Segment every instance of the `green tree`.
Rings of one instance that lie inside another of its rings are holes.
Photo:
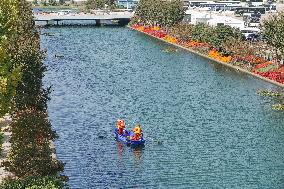
[[[213,32],[212,27],[204,23],[199,23],[195,25],[192,30],[192,39],[199,42],[207,42],[207,43],[211,41],[211,39]]]
[[[36,5],[38,5],[38,0],[33,0],[33,4]]]
[[[164,12],[165,20],[164,26],[168,27],[171,26],[175,25],[182,21],[182,20],[184,17],[185,13],[185,9],[183,7],[182,1],[178,0],[174,0],[167,2],[169,1],[164,2],[165,9],[166,11]]]
[[[210,33],[210,38],[208,42],[216,48],[220,50],[221,50],[221,48],[222,44],[228,40],[232,40],[232,38],[237,39],[241,39],[242,35],[240,31],[239,30],[234,28],[230,26],[225,25],[221,25],[219,26],[214,27],[210,28],[212,29]]]
[[[8,156],[8,160],[5,162],[3,164],[7,170],[15,174],[18,178],[23,178],[31,176],[42,176],[55,175],[59,172],[63,171],[64,168],[62,163],[51,156],[52,152],[50,148],[50,141],[54,140],[57,137],[54,131],[51,130],[51,125],[47,118],[47,114],[46,113],[31,109],[16,113],[18,114],[13,117],[13,121],[11,125],[11,131],[12,133],[10,143],[11,141],[11,149]]]
[[[44,56],[40,49],[39,35],[35,26],[31,9],[31,4],[24,0],[4,0],[0,2],[0,63],[0,73],[1,87],[0,94],[1,100],[0,105],[2,114],[10,110],[9,107],[12,107],[12,125],[11,150],[6,161],[4,163],[6,169],[12,172],[20,178],[32,176],[39,176],[54,175],[63,170],[64,166],[61,162],[52,158],[51,155],[50,141],[54,140],[56,136],[48,120],[47,111],[47,102],[49,99],[49,89],[44,89],[42,81],[43,76],[46,69],[42,62]]]
[[[14,64],[11,56],[13,55],[9,49],[12,39],[17,33],[18,28],[16,26],[18,22],[19,18],[19,13],[17,7],[17,2],[9,0],[2,0],[0,3],[0,118],[6,113],[10,112],[11,103],[14,96],[16,92],[16,88],[21,76],[21,70],[19,65]]]
[[[182,20],[184,16],[184,9],[182,5],[182,2],[178,0],[170,1],[172,2],[160,0],[141,0],[138,5],[136,9],[134,19],[135,21],[143,24],[152,25],[158,25],[168,27],[172,26],[179,23]]]
[[[284,32],[284,12],[280,12],[275,15],[270,16],[269,19],[264,20],[263,24],[261,26],[261,30],[264,37],[265,35],[266,42],[275,49],[278,59],[283,61],[284,57],[284,40],[283,36]]]
[[[63,180],[55,176],[46,176],[44,177],[29,177],[23,180],[12,180],[4,181],[0,186],[1,189],[59,189],[68,188]]]
[[[60,0],[57,2],[61,5],[63,5],[65,2],[65,0]],[[71,3],[72,3],[72,2],[71,1]],[[74,5],[74,2],[73,3]]]
[[[49,3],[48,4],[52,6],[56,6],[57,4],[56,0],[49,0]]]

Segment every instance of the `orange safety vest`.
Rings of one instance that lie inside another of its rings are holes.
[[[117,120],[117,121],[116,125],[118,129],[121,128],[125,128],[125,124],[123,120]]]
[[[142,129],[139,127],[135,127],[133,130],[134,134],[141,134],[142,133]]]

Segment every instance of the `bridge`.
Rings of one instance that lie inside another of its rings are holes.
[[[34,15],[34,19],[36,23],[41,22],[45,22],[46,25],[58,25],[64,21],[95,21],[95,26],[101,26],[101,21],[106,20],[111,21],[115,21],[120,25],[127,25],[134,13],[130,12],[112,12],[108,13],[104,12],[100,12],[95,14],[88,13],[90,14],[78,13],[68,13],[64,14],[58,13],[35,13]]]

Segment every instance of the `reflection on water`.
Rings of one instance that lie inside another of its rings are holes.
[[[124,148],[123,150],[124,146],[122,143],[121,143],[117,141],[116,140],[117,150],[118,158],[119,162],[121,162],[123,157],[122,158],[123,153],[122,155]]]
[[[169,46],[133,31],[123,28],[82,28],[78,27],[66,28],[47,28],[41,32],[55,34],[51,37],[42,34],[42,48],[48,48],[46,63],[48,67],[44,84],[53,86],[52,99],[49,104],[49,115],[53,125],[60,137],[56,142],[57,156],[66,163],[65,172],[70,178],[69,185],[74,188],[184,188],[283,188],[284,168],[284,117],[283,112],[272,111],[270,103],[256,93],[257,89],[274,89],[272,85],[212,63],[182,50],[172,53],[164,53],[160,51],[169,47]],[[120,117],[128,123],[142,123],[146,146],[142,149],[134,149],[117,143],[113,138],[114,122]],[[63,58],[55,58],[55,54],[61,54]]]
[[[123,157],[124,159],[123,154],[124,156],[123,152],[126,150],[130,150],[133,154],[135,165],[139,165],[142,157],[142,151],[144,147],[142,146],[134,147],[126,146],[126,145],[121,143],[121,142],[116,141],[117,151],[118,161],[120,165],[122,161],[123,163]]]
[[[140,164],[141,159],[142,157],[142,153],[143,147],[135,147],[131,150],[133,150],[133,154],[135,159],[135,163],[136,165]]]

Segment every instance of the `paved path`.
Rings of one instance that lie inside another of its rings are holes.
[[[0,118],[0,126],[1,130],[4,134],[4,142],[2,146],[3,151],[1,155],[0,153],[0,165],[6,158],[7,154],[11,147],[11,145],[9,141],[11,134],[11,132],[9,132],[9,125],[11,122],[11,118],[9,116],[5,116],[2,118]],[[4,178],[8,176],[12,176],[12,174],[4,170],[4,167],[0,167],[0,183],[2,182]]]

